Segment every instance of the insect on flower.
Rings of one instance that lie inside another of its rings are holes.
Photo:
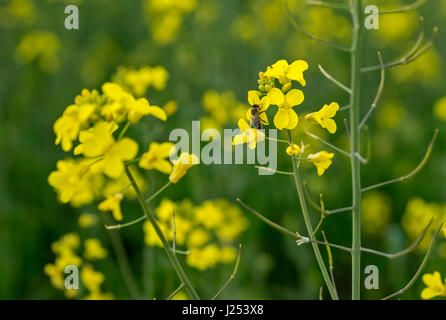
[[[251,128],[260,129],[262,128],[262,124],[264,125],[267,123],[261,119],[260,115],[265,112],[261,110],[259,105],[257,105],[257,104],[252,106],[251,111],[250,126]]]

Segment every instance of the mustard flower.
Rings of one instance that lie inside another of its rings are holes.
[[[290,66],[286,60],[279,60],[270,67],[268,67],[266,72],[264,73],[266,77],[273,77],[279,80],[279,82],[283,85],[292,81],[293,80],[298,81],[302,86],[306,86],[306,82],[302,73],[308,69],[308,62],[301,60],[297,60],[293,62]]]
[[[248,101],[251,106],[247,113],[247,119],[250,120],[251,118],[251,114],[252,106],[256,105],[257,106],[259,107],[259,117],[262,123],[262,124],[269,125],[269,122],[266,113],[267,110],[270,105],[270,101],[268,96],[267,95],[260,98],[261,94],[259,91],[251,90],[252,91],[248,91]]]
[[[187,255],[186,260],[189,265],[194,267],[202,271],[206,269],[215,267],[219,261],[220,255],[220,251],[217,245],[213,244],[210,244],[203,248],[193,248],[190,250],[190,254]]]
[[[187,172],[191,167],[198,164],[199,160],[197,156],[193,154],[183,153],[182,153],[178,159],[174,161],[173,162],[173,169],[169,177],[170,182],[175,183],[177,183]]]
[[[104,212],[111,211],[114,219],[118,221],[122,220],[123,218],[120,204],[124,196],[120,193],[118,193],[112,196],[108,196],[105,200],[100,203],[99,202],[98,208],[99,210]]]
[[[78,225],[82,228],[87,228],[93,226],[97,224],[98,218],[95,214],[87,213],[83,213],[79,216],[78,221]]]
[[[171,152],[176,152],[173,144],[169,142],[160,143],[152,142],[149,147],[147,152],[142,155],[139,163],[139,167],[149,170],[155,169],[161,172],[166,174],[170,174],[173,168],[171,163],[167,159]]]
[[[157,118],[161,120],[166,121],[167,117],[166,112],[158,106],[151,106],[146,98],[141,98],[131,102],[127,106],[127,117],[130,122],[134,123],[138,122],[141,117],[145,115],[152,115]]]
[[[282,91],[277,88],[272,88],[268,93],[269,98],[271,103],[278,106],[278,110],[274,118],[274,123],[277,129],[281,130],[285,128],[290,130],[296,128],[298,121],[298,117],[296,113],[293,109],[293,107],[301,104],[304,100],[304,95],[302,91],[297,89],[293,89],[284,95]]]
[[[85,251],[84,252],[84,257],[89,260],[103,259],[103,258],[107,257],[107,250],[103,248],[101,243],[99,239],[91,238],[90,239],[86,239],[84,242]]]
[[[138,146],[136,142],[129,138],[123,138],[116,142],[112,135],[113,130],[116,130],[116,127],[109,123],[101,121],[96,124],[93,128],[83,131],[79,134],[79,141],[82,143],[76,147],[74,151],[74,155],[82,154],[87,157],[97,157],[102,156],[103,168],[104,173],[111,178],[116,178],[120,176],[124,169],[124,161],[133,159],[136,155],[138,150]]]
[[[332,160],[330,160],[334,157],[334,153],[329,153],[325,151],[321,151],[315,154],[309,154],[308,159],[316,166],[319,177],[323,175],[326,169],[332,164]]]
[[[301,149],[298,145],[294,144],[291,145],[286,148],[286,153],[290,156],[296,156],[300,154],[301,150]]]
[[[445,296],[446,298],[446,285],[442,280],[440,273],[436,271],[432,274],[424,274],[422,278],[422,280],[425,284],[427,287],[421,291],[421,298],[425,300],[435,298],[433,297],[441,296]]]
[[[100,289],[101,284],[104,282],[105,278],[104,274],[98,271],[95,271],[92,266],[88,264],[82,267],[80,274],[81,279],[84,285],[87,289],[88,291],[93,292],[98,292]]]
[[[339,106],[336,102],[333,102],[329,105],[324,105],[319,111],[311,113],[305,116],[305,119],[317,123],[323,128],[327,129],[331,134],[335,133],[337,129],[336,122],[332,119],[336,114],[339,108]]]
[[[84,104],[79,106],[77,105],[71,105],[66,108],[62,116],[55,121],[53,128],[54,132],[56,135],[56,139],[55,144],[57,145],[61,144],[63,150],[66,152],[70,151],[72,149],[73,143],[77,138],[80,131],[82,129],[87,125],[89,119],[94,112],[97,107],[93,104]]]
[[[241,133],[236,135],[233,140],[233,145],[237,145],[241,144],[248,143],[249,150],[250,149],[255,149],[258,142],[264,141],[265,139],[265,134],[261,131],[259,131],[255,128],[250,128],[249,124],[243,119],[240,119],[238,122],[239,129],[241,130]]]

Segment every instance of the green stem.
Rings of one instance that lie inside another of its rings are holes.
[[[354,0],[352,9],[353,25],[353,37],[351,55],[351,85],[352,93],[350,103],[350,137],[351,153],[352,191],[353,206],[352,215],[352,300],[360,300],[360,285],[361,251],[361,192],[360,169],[360,161],[355,155],[360,152],[360,135],[359,122],[360,100],[361,73],[360,75],[362,52],[363,28],[362,0]]]
[[[136,194],[139,202],[147,218],[151,223],[160,240],[162,243],[166,253],[179,278],[188,292],[192,299],[198,300],[200,299],[193,286],[183,269],[179,261],[176,256],[172,251],[169,244],[163,234],[158,224],[157,223],[154,215],[150,208],[144,199],[144,197],[133,176],[126,165],[125,171],[129,179],[132,184]]]
[[[121,131],[118,137],[118,140],[120,140],[124,135],[128,129],[130,127],[131,123],[132,122],[128,121],[127,122]]]
[[[156,197],[163,191],[172,183],[170,181],[168,182],[156,192],[153,195],[146,199],[146,201],[147,203],[151,201]]]
[[[309,216],[308,209],[300,176],[298,165],[299,161],[293,156],[292,161],[293,170],[294,174],[294,179],[304,220],[309,237],[312,241],[316,241],[314,234],[313,228]],[[339,300],[337,293],[332,284],[330,276],[327,270],[325,265],[317,243],[312,242],[312,247],[326,284],[332,299]],[[289,129],[288,132],[289,142],[292,143],[291,133]]]

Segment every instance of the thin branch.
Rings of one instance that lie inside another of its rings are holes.
[[[330,1],[309,0],[306,0],[307,3],[314,6],[329,8],[333,9],[350,10],[350,6],[348,4],[340,3],[333,3]]]
[[[324,288],[320,287],[319,294],[319,300],[321,300],[322,302],[323,298],[323,289]]]
[[[256,216],[261,220],[275,229],[296,239],[301,242],[299,244],[309,243],[307,242],[316,243],[322,245],[326,245],[326,243],[321,241],[315,240],[309,239],[311,238],[304,237],[297,233],[295,233],[278,224],[273,222],[267,218],[262,215],[258,212],[247,205],[238,198],[236,200],[245,208]],[[335,244],[329,243],[327,244],[330,246],[344,251],[351,252],[351,249],[347,247]]]
[[[235,266],[233,272],[229,278],[222,287],[214,296],[211,300],[215,300],[221,293],[229,284],[235,277],[238,271],[241,257],[241,253],[242,245],[240,242],[239,247],[239,249],[237,258]]]
[[[297,20],[297,19],[293,17],[291,13],[288,5],[287,0],[283,0],[284,10],[289,20],[295,28],[307,37],[313,40],[329,47],[330,47],[344,51],[351,52],[350,48],[337,44],[326,41],[312,35],[305,30],[300,24]]]
[[[381,256],[391,259],[397,258],[407,254],[414,250],[424,238],[431,225],[433,221],[432,217],[430,221],[427,225],[423,230],[418,237],[410,246],[403,250],[393,254],[385,253],[375,250],[372,249],[362,248],[361,251]]]
[[[167,297],[166,300],[170,300],[178,293],[179,293],[184,286],[183,282],[182,284],[181,282],[180,286]]]
[[[336,151],[340,153],[349,158],[351,157],[350,153],[346,152],[346,151],[339,148],[330,143],[316,135],[308,131],[304,124],[304,130],[306,134],[314,139],[319,141]]]
[[[170,186],[171,182],[170,181],[168,182],[156,192],[151,196],[145,200],[148,203],[154,199],[156,197],[169,186]]]
[[[383,186],[394,183],[404,181],[410,178],[416,174],[423,168],[430,156],[432,152],[435,141],[438,135],[439,130],[437,129],[436,129],[432,139],[422,160],[417,166],[416,168],[406,175],[403,176],[398,178],[383,182],[367,187],[362,189],[362,193],[363,192]]]
[[[323,196],[321,192],[320,196],[320,200],[321,212],[320,210],[321,215],[320,220],[318,224],[314,230],[312,235],[315,236],[321,227],[324,219],[325,219],[325,212],[324,214],[325,206],[323,200]]]
[[[391,14],[402,13],[410,11],[415,10],[420,7],[425,3],[428,1],[426,0],[416,0],[414,3],[407,5],[401,8],[396,9],[392,9],[384,10],[380,11],[379,14]]]
[[[350,94],[352,93],[351,89],[336,79],[331,75],[319,64],[318,66],[321,72],[327,79],[331,81],[345,91]]]
[[[107,230],[118,229],[119,229],[131,226],[140,222],[146,219],[147,218],[145,215],[138,218],[127,223],[122,224],[110,225],[104,225],[104,226]]]
[[[322,231],[323,239],[324,237],[324,242],[326,243],[326,247],[329,263],[329,267],[330,275],[333,287],[337,294],[337,289],[336,287],[334,275],[334,271],[333,260],[331,250],[329,245],[324,231]]]
[[[176,245],[176,232],[175,215],[175,209],[173,209],[172,218],[173,237],[172,251],[174,252],[175,255],[176,249],[175,250]]]
[[[353,207],[348,207],[331,210],[325,210],[325,208],[322,209],[312,198],[309,191],[307,182],[305,180],[303,183],[305,193],[309,202],[311,206],[320,212],[323,212],[324,215],[327,216],[337,213],[343,212],[350,211],[354,209]]]
[[[383,300],[387,300],[394,297],[399,295],[405,292],[413,286],[413,285],[421,274],[432,252],[432,250],[434,246],[435,241],[443,225],[443,221],[433,237],[430,244],[425,256],[415,274],[405,287],[398,291],[382,299]]]
[[[434,27],[431,39],[420,49],[419,48],[420,44],[419,40],[412,49],[405,56],[400,59],[396,61],[384,64],[373,66],[361,68],[362,73],[381,69],[382,68],[389,68],[401,65],[407,64],[415,60],[424,54],[428,50],[433,46],[434,41],[435,37],[438,32],[438,27]]]
[[[350,105],[345,105],[347,106],[340,107],[338,110],[338,112],[343,111],[349,110],[351,107]]]
[[[269,167],[257,166],[256,164],[255,168],[256,168],[270,172],[275,173],[286,175],[293,175],[293,173],[292,172],[288,172],[275,170]]]
[[[361,122],[359,126],[359,130],[361,130],[372,113],[374,111],[381,96],[384,88],[385,78],[385,69],[383,66],[381,69],[381,78],[377,93],[373,102],[370,108],[365,116]],[[378,51],[378,55],[381,67],[383,64],[383,60],[380,51]]]

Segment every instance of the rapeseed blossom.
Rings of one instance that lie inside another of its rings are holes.
[[[169,181],[173,183],[177,183],[187,172],[190,168],[198,164],[199,160],[197,156],[193,154],[190,154],[183,152],[178,159],[173,161],[173,169],[169,177]]]
[[[321,127],[326,129],[332,134],[336,132],[337,128],[336,122],[332,119],[336,114],[336,113],[339,109],[339,105],[335,102],[333,102],[329,105],[325,105],[319,111],[311,113],[305,116],[305,119],[319,124]]]
[[[284,95],[282,91],[277,88],[273,88],[268,92],[268,96],[270,100],[271,104],[277,105],[278,110],[274,118],[274,123],[277,129],[281,130],[285,128],[289,130],[293,129],[297,126],[298,122],[298,116],[293,109],[293,107],[301,104],[304,100],[304,95],[302,91],[297,89],[293,89],[288,92]]]
[[[260,131],[255,128],[250,128],[249,124],[243,119],[240,119],[238,122],[239,129],[241,130],[241,133],[236,135],[233,139],[233,145],[237,145],[241,144],[248,143],[249,150],[250,149],[255,149],[258,142],[261,142],[265,140],[265,134],[261,131]]]
[[[334,153],[329,153],[325,151],[320,151],[319,153],[313,154],[308,155],[308,159],[316,166],[318,175],[320,176],[324,174],[325,170],[332,164],[332,160],[330,160],[334,157]]]
[[[438,271],[433,272],[435,273],[430,274],[428,273],[423,275],[422,279],[424,283],[427,287],[422,290],[421,294],[421,298],[424,300],[431,299],[439,296],[446,297],[446,283],[442,280],[441,275]]]
[[[154,211],[160,228],[167,241],[173,241],[172,216],[175,211],[176,238],[175,236],[176,246],[187,253],[186,262],[192,267],[202,270],[215,267],[218,263],[230,263],[234,261],[236,257],[236,248],[231,244],[236,240],[247,227],[247,221],[238,207],[222,199],[212,200],[208,200],[195,207],[189,200],[184,200],[180,202],[174,202],[168,199],[163,199],[160,204]],[[145,243],[150,246],[156,246],[161,247],[162,245],[151,223],[146,221],[143,227],[145,235]]]
[[[163,173],[168,174],[172,172],[173,167],[171,163],[167,159],[172,152],[176,152],[173,144],[169,142],[160,143],[152,142],[149,147],[147,152],[144,153],[141,157],[138,164],[141,168],[149,170],[155,169]]]

